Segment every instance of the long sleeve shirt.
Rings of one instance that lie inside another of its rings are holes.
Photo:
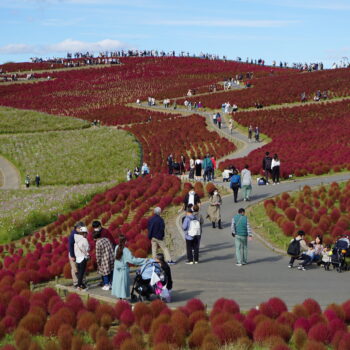
[[[233,217],[231,225],[231,231],[233,234],[237,234],[236,229],[236,225],[235,218]],[[248,236],[252,237],[252,233],[251,228],[247,217],[247,230]]]

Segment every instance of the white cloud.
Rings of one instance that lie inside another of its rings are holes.
[[[55,44],[39,45],[17,44],[11,44],[0,47],[0,54],[35,54],[48,55],[54,53],[78,52],[82,52],[86,51],[98,53],[98,52],[103,51],[122,49],[126,49],[131,47],[129,45],[118,40],[106,39],[100,41],[94,42],[86,42],[77,40],[69,39],[65,40]]]
[[[0,54],[21,54],[32,53],[35,51],[35,47],[30,45],[24,44],[10,44],[0,47]]]
[[[279,27],[286,26],[292,24],[298,23],[300,21],[290,20],[238,20],[208,19],[195,19],[191,20],[151,20],[144,23],[151,25],[179,26],[189,26],[212,27]]]

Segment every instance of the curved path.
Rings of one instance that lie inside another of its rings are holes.
[[[3,183],[1,187],[0,185],[0,189],[16,189],[20,188],[21,179],[18,171],[16,167],[4,157],[0,156],[0,172],[2,173],[3,177]]]

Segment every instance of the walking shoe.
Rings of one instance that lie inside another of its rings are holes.
[[[101,289],[105,291],[106,291],[110,290],[110,286],[108,285],[104,285]]]
[[[170,265],[174,265],[177,263],[175,261],[171,260],[166,262]]]
[[[199,262],[198,261],[194,261],[194,264],[198,264]]]
[[[293,268],[293,265],[289,264],[288,267],[289,268]]]
[[[194,264],[193,261],[186,261],[185,264]]]
[[[236,266],[242,266],[242,264],[238,263],[236,263]]]

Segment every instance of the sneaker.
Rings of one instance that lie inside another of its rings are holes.
[[[199,262],[198,261],[194,261],[194,264],[198,264]]]
[[[302,272],[303,271],[306,271],[306,268],[305,267],[301,267]]]
[[[288,267],[289,268],[293,268],[293,265],[289,264]]]
[[[172,260],[171,260],[167,262],[169,265],[174,265],[177,263]]]
[[[236,266],[242,266],[242,264],[238,263],[236,263]]]
[[[74,283],[73,286],[73,288],[78,288],[78,284],[76,283]]]
[[[106,291],[110,290],[110,286],[108,285],[104,285],[101,289],[105,291]]]
[[[243,262],[242,265],[247,265],[248,263],[247,262]]]
[[[298,270],[302,270],[304,268],[302,266],[298,266]]]
[[[193,261],[186,261],[185,264],[194,264]]]

